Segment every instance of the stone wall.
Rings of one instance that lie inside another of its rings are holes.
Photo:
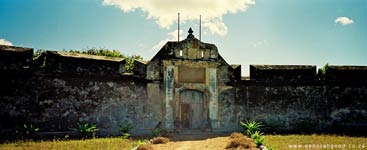
[[[114,58],[102,56],[97,56],[82,54],[53,51],[46,51],[45,54],[46,60],[45,65],[48,69],[48,71],[55,73],[61,73],[64,75],[73,76],[77,76],[84,77],[82,76],[109,77],[115,77],[119,76],[122,71],[123,73],[126,61],[122,58]]]
[[[355,133],[359,134],[366,130],[367,124],[367,80],[366,71],[367,67],[359,66],[330,66],[323,75],[316,76],[316,70],[314,67],[300,66],[271,66],[267,65],[266,69],[252,69],[251,75],[258,74],[254,77],[250,76],[250,79],[235,83],[236,91],[233,99],[226,99],[224,98],[221,105],[228,105],[223,107],[232,109],[222,109],[223,117],[224,120],[234,120],[236,121],[250,119],[264,122],[266,131],[273,132],[332,132]],[[251,65],[253,67],[259,65]],[[264,73],[269,71],[269,74]],[[232,95],[231,93],[226,95]]]
[[[11,127],[15,124],[20,124],[28,122],[35,123],[45,131],[67,131],[79,122],[92,123],[96,123],[100,129],[110,132],[117,132],[117,125],[126,122],[130,122],[136,124],[138,128],[142,129],[147,127],[143,124],[143,117],[147,110],[146,83],[134,79],[128,76],[126,77],[122,76],[118,79],[106,79],[71,77],[54,76],[38,72],[25,76],[13,76],[1,81],[3,86],[6,85],[6,88],[2,87],[1,100],[1,114],[7,118],[8,122],[3,122],[2,127]]]
[[[367,105],[366,101],[367,97],[367,88],[363,85],[344,86],[323,84],[317,85],[279,85],[258,84],[254,85],[239,85],[237,93],[239,100],[237,104],[240,120],[250,119],[257,120],[264,122],[267,128],[267,130],[279,132],[341,132],[341,126],[348,126],[348,128],[343,128],[343,130],[347,130],[351,129],[360,130],[365,129],[367,122],[367,110],[366,112]]]
[[[174,113],[166,109],[168,104],[173,106],[179,97],[170,95],[169,89],[181,90],[179,84],[174,84],[179,76],[174,71],[175,66],[171,66],[172,84],[164,84],[168,74],[164,65],[159,57],[155,57],[147,64],[143,62],[136,62],[136,67],[133,75],[122,75],[124,60],[112,60],[108,58],[93,58],[55,53],[50,51],[43,54],[39,61],[32,61],[33,49],[7,46],[0,46],[0,116],[1,120],[0,127],[0,134],[13,133],[16,128],[26,123],[33,123],[40,127],[43,132],[68,131],[70,127],[74,127],[79,122],[96,123],[101,132],[111,134],[118,134],[118,124],[129,122],[135,125],[136,131],[151,130],[160,122],[168,119],[172,122]],[[353,131],[361,133],[365,133],[367,122],[367,82],[366,67],[330,66],[323,75],[317,75],[315,66],[265,66],[253,65],[250,78],[241,79],[239,75],[241,71],[238,65],[229,66],[224,62],[212,62],[189,60],[172,61],[161,51],[155,56],[160,56],[174,64],[186,63],[188,66],[202,64],[206,67],[216,64],[226,64],[218,66],[207,69],[206,84],[201,85],[187,84],[185,88],[190,89],[210,88],[203,92],[208,99],[218,99],[218,104],[208,102],[210,107],[207,115],[211,118],[216,118],[211,123],[214,130],[232,131],[241,129],[239,122],[248,119],[253,119],[261,121],[266,125],[265,130],[269,132],[324,132]],[[167,47],[176,45],[169,42]],[[215,82],[209,81],[218,78]]]
[[[3,71],[23,71],[29,69],[32,63],[33,50],[32,48],[28,48],[18,47],[12,46],[0,45],[0,70]]]
[[[0,116],[1,120],[0,127],[0,135],[10,135],[21,128],[24,123],[31,123],[41,128],[41,132],[61,132],[70,131],[69,128],[74,127],[79,123],[86,123],[97,124],[101,133],[108,134],[118,134],[118,125],[122,123],[133,123],[136,129],[152,129],[159,122],[149,122],[152,110],[148,107],[156,105],[154,104],[148,105],[147,83],[144,79],[135,77],[132,75],[121,75],[121,66],[124,66],[124,61],[101,57],[73,55],[71,56],[51,51],[47,51],[38,58],[45,62],[40,63],[36,60],[32,62],[33,49],[3,46],[0,46],[0,53],[8,56],[0,59],[0,72],[1,76],[0,81]]]

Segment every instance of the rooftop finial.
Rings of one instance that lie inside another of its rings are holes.
[[[193,31],[191,27],[190,26],[188,33],[191,34],[193,33]]]
[[[193,31],[191,27],[190,26],[188,33],[190,34],[186,37],[189,38],[195,38],[193,34],[192,35]]]

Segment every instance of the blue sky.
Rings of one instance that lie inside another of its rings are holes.
[[[367,0],[309,0],[305,1],[287,0],[200,0],[180,0],[175,1],[165,0],[67,0],[0,0],[0,43],[33,48],[51,50],[99,48],[116,49],[127,55],[141,55],[147,60],[151,59],[161,46],[168,40],[176,40],[177,24],[176,20],[178,10],[181,14],[181,21],[182,37],[186,37],[188,28],[193,26],[194,34],[198,37],[199,14],[202,14],[203,26],[202,41],[215,44],[224,58],[231,64],[242,64],[242,75],[248,75],[248,64],[307,64],[321,67],[326,63],[334,65],[367,65]]]

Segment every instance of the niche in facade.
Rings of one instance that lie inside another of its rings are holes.
[[[178,82],[183,83],[205,83],[205,68],[193,68],[185,66],[178,66]]]

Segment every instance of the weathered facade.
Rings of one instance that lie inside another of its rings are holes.
[[[165,123],[166,128],[173,128],[173,123],[175,119],[181,120],[185,128],[220,128],[224,122],[221,122],[218,115],[219,101],[219,97],[223,91],[233,90],[235,88],[230,84],[236,82],[234,68],[227,63],[219,54],[216,46],[212,44],[204,43],[195,38],[190,27],[190,31],[187,39],[177,42],[168,42],[147,65],[147,75],[146,79],[152,83],[148,83],[148,92],[155,93],[156,87],[162,87],[160,92],[162,96],[150,97],[149,101],[160,101],[163,106],[161,116],[164,118],[159,118]]]
[[[278,65],[250,65],[250,77],[241,77],[241,65],[229,65],[220,55],[216,46],[196,39],[191,30],[185,40],[167,42],[149,62],[135,61],[133,74],[122,74],[126,61],[121,59],[75,54],[70,54],[54,51],[46,51],[37,59],[32,61],[33,49],[9,46],[0,46],[0,112],[0,118],[8,121],[0,123],[1,135],[10,135],[15,132],[17,126],[27,123],[33,123],[40,127],[44,132],[67,131],[79,122],[96,123],[101,133],[118,134],[118,124],[129,122],[135,125],[135,133],[150,132],[160,121],[163,128],[173,129],[175,120],[181,121],[184,130],[199,129],[211,129],[215,131],[233,131],[242,129],[239,122],[248,119],[255,119],[264,122],[266,131],[297,132],[309,131],[320,132],[356,131],[358,133],[365,133],[367,122],[367,66],[329,66],[323,74],[317,73],[316,66]]]

